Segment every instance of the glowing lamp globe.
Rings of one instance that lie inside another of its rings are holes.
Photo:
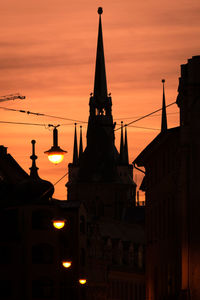
[[[62,261],[62,266],[65,268],[70,268],[72,263],[71,261]]]
[[[54,228],[55,228],[59,230],[61,229],[65,226],[66,220],[62,219],[56,219],[52,220],[52,221]]]
[[[51,153],[53,152],[49,153],[48,152],[48,157],[49,161],[55,164],[57,164],[61,162],[62,162],[63,158],[64,158],[64,154],[60,154],[57,152]]]
[[[48,155],[48,157],[49,161],[55,164],[61,163],[64,157],[64,154],[68,152],[62,149],[58,146],[58,132],[56,127],[54,127],[53,134],[53,145],[49,150],[44,152],[44,153]]]
[[[86,284],[87,280],[83,278],[81,279],[79,279],[79,283],[82,285]]]

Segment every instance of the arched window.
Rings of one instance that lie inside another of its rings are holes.
[[[49,264],[53,263],[54,255],[54,251],[53,246],[50,245],[45,243],[40,243],[42,244],[34,245],[32,248],[32,262],[36,264]]]
[[[37,211],[33,211],[32,216],[32,228],[36,230],[47,229],[51,228],[52,212],[48,210],[35,210]]]
[[[131,244],[129,248],[129,263],[132,265],[134,265],[134,254],[135,256],[134,250],[135,250],[133,245]]]
[[[82,214],[82,216],[80,216],[80,232],[83,234],[85,234],[85,229],[86,225],[85,222],[85,218]]]
[[[112,261],[112,242],[110,238],[107,238],[106,241],[104,248],[104,258],[110,262]]]
[[[141,244],[138,248],[138,266],[139,268],[143,268],[143,247]]]

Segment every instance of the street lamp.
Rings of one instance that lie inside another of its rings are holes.
[[[62,261],[62,266],[65,268],[70,268],[72,263],[72,261],[67,260],[63,260],[65,261]]]
[[[79,281],[80,284],[82,285],[86,284],[87,280],[84,278],[80,278]]]
[[[57,128],[59,125],[56,126],[50,125],[54,127],[53,132],[53,146],[48,150],[44,152],[44,153],[48,155],[48,157],[49,161],[55,164],[56,164],[60,163],[63,159],[64,158],[64,154],[68,152],[66,151],[61,149],[58,145],[58,132]]]
[[[59,230],[63,228],[65,226],[66,222],[66,220],[64,219],[57,218],[59,219],[54,219],[53,218],[52,223],[54,227],[55,228]]]

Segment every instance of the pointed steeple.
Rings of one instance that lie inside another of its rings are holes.
[[[81,157],[82,156],[83,150],[82,136],[82,126],[80,126],[80,137],[79,150],[79,161]]]
[[[32,145],[32,156],[31,154],[30,158],[32,161],[32,165],[30,169],[29,167],[30,171],[30,177],[34,179],[39,179],[38,170],[37,165],[36,167],[36,162],[37,156],[35,154],[35,145],[36,141],[34,140],[31,141]]]
[[[121,121],[121,133],[120,148],[120,163],[123,163],[124,159],[124,145],[123,130],[123,121]]]
[[[167,129],[167,120],[166,111],[165,96],[165,86],[164,88],[165,79],[162,79],[163,87],[163,94],[162,109],[162,113],[161,128],[161,132],[165,132]]]
[[[103,10],[100,6],[98,9],[99,19],[98,39],[97,45],[96,64],[95,72],[94,89],[94,99],[96,103],[98,108],[104,108],[105,102],[107,99],[107,83],[106,78],[105,61],[104,57],[103,38],[102,31],[101,16],[102,12],[103,14]]]
[[[127,131],[127,125],[125,125],[125,134],[124,149],[124,160],[125,164],[129,164],[128,148]]]
[[[75,124],[75,128],[74,137],[74,141],[73,156],[73,164],[76,165],[78,164],[78,152],[77,139],[76,126],[76,122]]]

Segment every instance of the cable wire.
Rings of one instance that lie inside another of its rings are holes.
[[[19,122],[5,121],[0,121],[0,123],[11,124],[20,125],[24,125],[39,126],[45,126],[43,127],[48,126],[51,124],[46,125],[48,124],[43,124],[33,123]]]
[[[114,129],[114,131],[120,130],[122,128],[126,126],[130,126],[129,125],[139,121],[147,117],[148,117],[153,114],[157,112],[162,110],[162,108],[158,109],[152,112],[137,119],[130,122],[129,123],[119,127],[119,128]],[[166,105],[166,107],[168,107],[173,105],[177,102],[173,102],[170,104]]]
[[[46,114],[42,113],[38,113],[24,110],[13,109],[5,107],[0,106],[0,109],[2,109],[10,111],[25,113],[29,115],[31,114],[32,115],[41,116],[48,117],[52,118],[65,120],[69,121],[73,121],[79,123],[87,123],[87,121],[78,120],[69,118],[62,117],[51,115]]]
[[[114,118],[114,120],[117,120],[115,121],[120,120],[124,120],[138,118],[142,117],[140,116],[131,116],[133,117],[128,117]],[[168,112],[167,115],[170,115],[179,114],[179,112],[170,112],[172,113]],[[160,116],[163,114],[156,114],[158,115],[154,115],[153,117],[156,116]]]
[[[53,184],[54,188],[56,184],[57,185],[61,180],[67,176],[69,172],[66,173],[57,181]],[[53,187],[51,187],[43,193],[40,197],[40,199],[44,197],[47,193],[51,191]]]
[[[22,113],[31,114],[39,116],[44,116],[59,119],[71,121],[81,123],[87,123],[87,121],[83,121],[74,119],[67,118],[51,115],[41,113],[37,113],[23,110],[12,109],[0,106],[0,109],[4,109],[10,111],[20,112]],[[114,131],[116,131],[126,126],[129,126],[134,123],[139,121],[156,113],[157,112],[162,110],[162,108],[160,108],[146,115],[140,117],[135,120],[132,121],[127,124],[114,129]],[[51,124],[45,125],[47,124],[26,123],[16,122],[12,122],[0,121],[0,123],[16,124],[27,125],[47,126],[52,126]],[[141,127],[137,126],[132,126],[132,127],[145,129],[156,130],[160,130],[156,128]],[[177,102],[174,102],[172,103],[165,106],[168,107],[176,103]],[[67,124],[62,124],[65,125],[69,125]]]

